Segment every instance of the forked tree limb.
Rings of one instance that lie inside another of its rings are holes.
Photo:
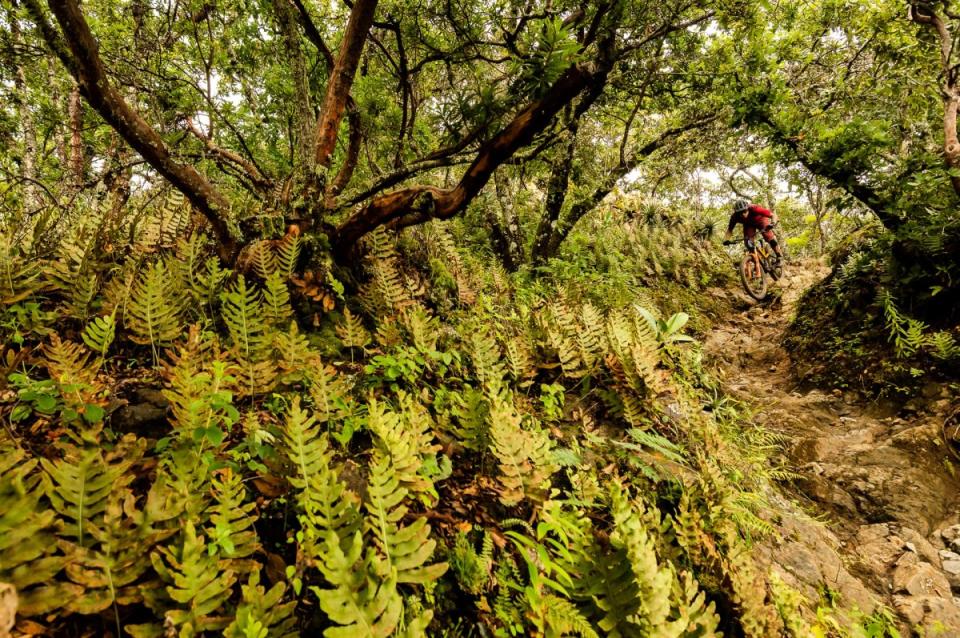
[[[341,47],[335,64],[330,73],[316,128],[316,142],[314,159],[316,167],[329,168],[333,151],[335,147],[340,124],[349,99],[349,95],[367,36],[372,25],[378,0],[357,0],[351,10]]]
[[[188,131],[203,143],[206,149],[212,154],[229,162],[241,171],[244,175],[256,189],[262,192],[266,192],[273,188],[274,184],[262,174],[257,167],[237,153],[219,146],[207,135],[200,130],[192,119],[187,117],[185,121]]]
[[[223,213],[229,206],[225,197],[203,176],[193,166],[179,163],[175,160],[161,137],[123,98],[111,84],[99,55],[99,47],[78,5],[76,0],[48,0],[48,4],[61,28],[62,35],[48,22],[38,0],[23,0],[33,16],[43,38],[74,78],[86,100],[114,130],[160,174],[188,198],[191,203],[210,223],[218,243],[218,254],[224,262],[232,263],[238,250],[237,240],[231,235]]]
[[[595,80],[596,76],[606,73],[592,62],[572,65],[544,95],[519,112],[505,127],[481,147],[476,157],[455,187],[447,190],[431,186],[414,186],[374,198],[340,225],[334,232],[333,243],[341,254],[345,254],[365,234],[382,225],[398,228],[425,222],[431,219],[447,219],[458,213],[479,193],[496,169],[550,124],[556,114]]]

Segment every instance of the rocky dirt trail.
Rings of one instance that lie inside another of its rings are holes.
[[[784,437],[783,462],[798,478],[770,497],[782,539],[764,542],[759,554],[788,582],[816,602],[825,591],[839,595],[839,608],[872,612],[878,603],[894,609],[900,616],[903,635],[960,637],[960,467],[944,461],[949,458],[941,439],[940,427],[953,402],[947,388],[930,384],[922,397],[901,407],[866,401],[857,395],[802,387],[793,374],[794,364],[779,344],[803,292],[830,272],[819,262],[807,261],[789,265],[779,288],[780,299],[768,304],[752,304],[745,296],[729,322],[713,330],[704,344],[710,361],[718,367],[726,392],[755,406],[755,421]]]

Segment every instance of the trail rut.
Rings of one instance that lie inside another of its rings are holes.
[[[704,343],[709,362],[716,366],[726,392],[755,406],[754,420],[784,438],[783,461],[798,477],[770,495],[781,539],[765,541],[758,554],[790,584],[803,591],[814,604],[827,591],[839,595],[840,608],[871,612],[881,603],[898,612],[904,635],[960,637],[960,485],[960,478],[940,440],[940,423],[957,398],[945,387],[931,385],[925,389],[924,396],[903,406],[866,400],[855,394],[801,386],[793,374],[793,362],[780,344],[803,292],[828,274],[828,268],[812,260],[789,265],[776,293],[780,297],[769,304],[752,304],[744,296],[728,322],[713,329]]]

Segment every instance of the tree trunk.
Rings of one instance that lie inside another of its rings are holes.
[[[946,162],[948,166],[952,185],[956,194],[960,197],[960,139],[958,139],[957,124],[958,106],[960,106],[960,98],[956,87],[951,86],[944,98],[944,151]]]
[[[960,102],[960,88],[957,81],[957,70],[952,60],[954,49],[953,35],[942,16],[937,13],[930,4],[915,2],[910,5],[909,15],[912,20],[933,30],[940,43],[941,81],[941,89],[944,111],[943,121],[945,162],[949,170],[951,183],[956,194],[960,197],[960,140],[958,140],[957,125],[958,102]],[[951,15],[948,2],[946,12]]]
[[[499,171],[495,171],[494,176],[495,191],[500,214],[491,206],[487,207],[487,218],[490,226],[494,249],[504,267],[510,272],[515,272],[524,261],[522,238],[517,217],[514,208],[506,203],[513,199],[507,191],[507,187]]]
[[[82,133],[83,123],[83,112],[79,85],[74,84],[69,95],[68,109],[69,135],[69,182],[73,188],[79,190],[84,182],[84,159]]]
[[[534,266],[542,265],[548,257],[548,248],[551,237],[555,231],[562,211],[569,185],[569,178],[573,162],[576,145],[576,139],[579,123],[577,118],[572,121],[569,126],[569,133],[566,145],[561,150],[559,156],[554,163],[546,194],[543,213],[537,229],[531,254],[532,262]]]
[[[35,121],[31,110],[25,71],[18,62],[15,68],[14,87],[17,104],[17,111],[23,136],[23,150],[21,166],[21,177],[23,181],[23,201],[21,226],[25,228],[32,223],[31,217],[36,214],[41,207],[42,203],[36,181],[37,177],[38,152]],[[17,45],[21,43],[19,24],[15,16],[10,16],[9,21],[14,44]]]
[[[369,30],[372,25],[378,0],[356,0],[351,11],[341,47],[337,60],[329,76],[325,94],[316,128],[316,142],[314,160],[316,169],[325,169],[329,168],[333,151],[335,147],[340,123],[346,107],[349,94]]]

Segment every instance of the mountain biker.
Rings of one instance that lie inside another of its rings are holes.
[[[769,210],[751,203],[744,199],[737,199],[733,205],[733,210],[724,239],[724,244],[728,244],[734,228],[738,224],[743,224],[744,241],[747,251],[753,255],[757,270],[760,269],[756,252],[756,244],[754,239],[758,230],[769,244],[775,253],[778,263],[782,258],[782,253],[772,227],[777,221],[775,214]]]

